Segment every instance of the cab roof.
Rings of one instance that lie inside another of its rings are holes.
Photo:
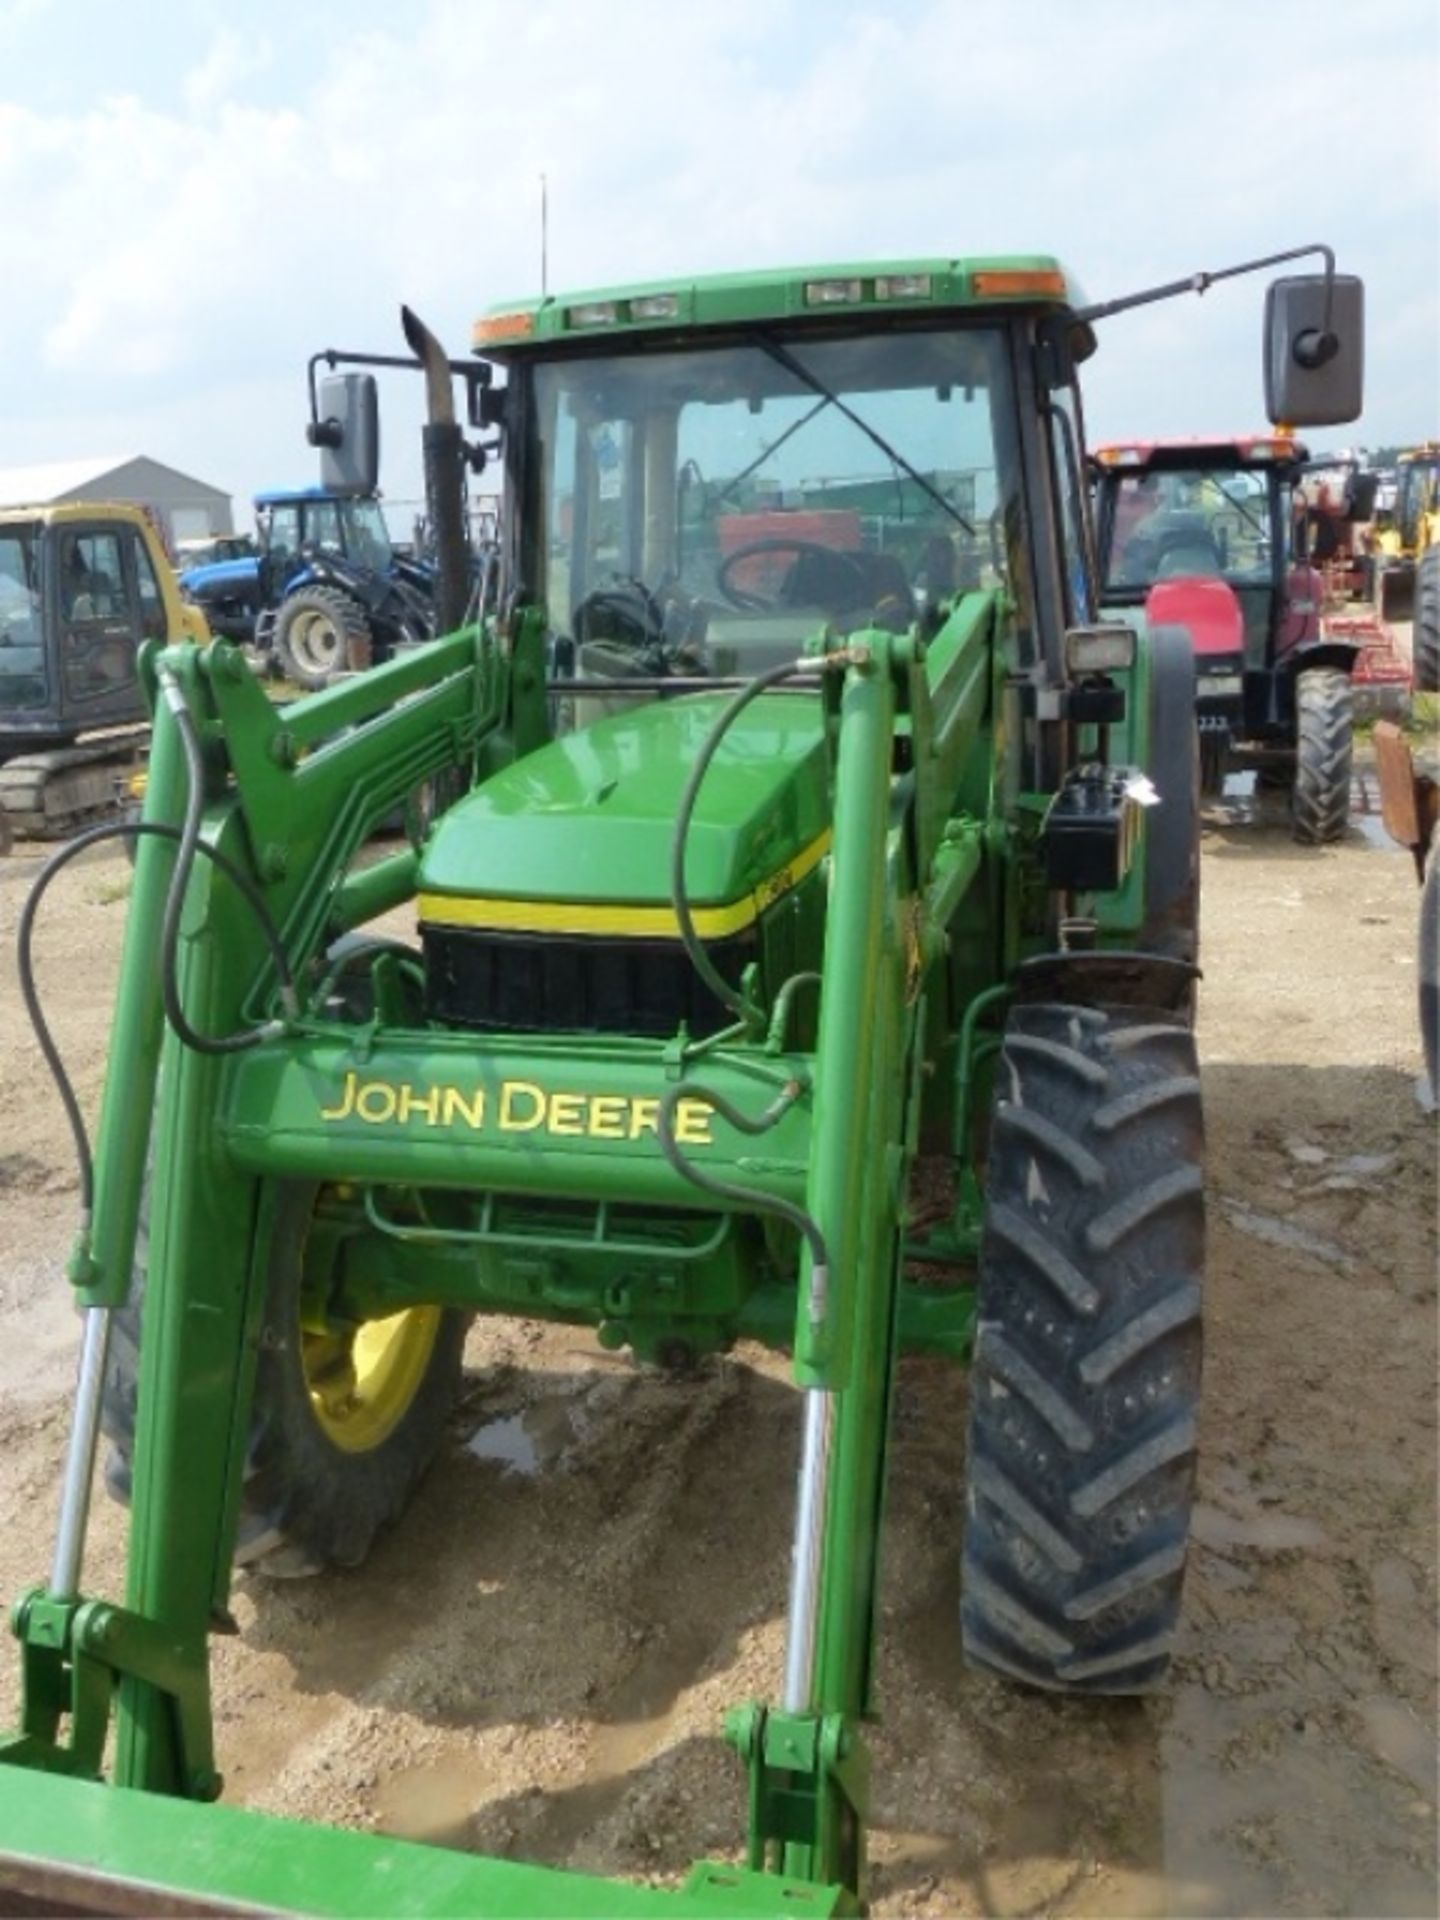
[[[927,258],[804,266],[735,274],[673,277],[650,282],[509,301],[490,308],[475,323],[471,342],[475,352],[502,359],[518,350],[566,341],[688,328],[734,326],[794,319],[835,320],[858,315],[873,317],[1021,305],[1063,309],[1084,304],[1078,285],[1055,258],[1046,254],[960,258]]]
[[[1103,469],[1180,471],[1217,466],[1252,467],[1299,464],[1309,460],[1309,448],[1288,435],[1273,431],[1267,434],[1224,436],[1185,436],[1156,440],[1128,440],[1101,445],[1093,451],[1091,459]]]
[[[155,520],[150,511],[141,503],[97,500],[7,506],[0,510],[0,525],[31,524],[60,524],[82,520],[101,523],[110,521],[155,528]]]
[[[359,499],[376,497],[341,493],[318,484],[270,490],[259,492],[254,495],[254,504],[258,507],[314,501],[332,501],[347,504]]]

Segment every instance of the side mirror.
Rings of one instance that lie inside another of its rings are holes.
[[[1300,427],[1339,425],[1357,419],[1362,411],[1364,342],[1363,284],[1356,276],[1318,274],[1281,278],[1268,287],[1265,310],[1264,369],[1266,414],[1273,424]]]
[[[325,378],[318,387],[317,416],[307,428],[307,440],[320,449],[320,484],[329,491],[343,496],[368,497],[377,491],[379,472],[379,421],[377,385],[372,374],[348,373]]]
[[[464,369],[467,419],[470,426],[479,429],[498,424],[500,411],[503,407],[503,389],[493,389],[493,367],[487,362],[479,362]]]

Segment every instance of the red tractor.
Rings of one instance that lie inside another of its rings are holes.
[[[1352,679],[1362,646],[1321,629],[1322,579],[1297,537],[1296,486],[1309,455],[1295,439],[1273,436],[1127,443],[1104,446],[1094,454],[1101,605],[1120,616],[1143,613],[1147,624],[1179,626],[1190,633],[1196,658],[1202,786],[1219,793],[1228,769],[1254,768],[1261,784],[1289,789],[1295,837],[1308,845],[1336,840],[1344,832],[1349,812],[1354,697]]]

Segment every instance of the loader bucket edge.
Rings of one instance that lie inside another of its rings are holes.
[[[42,1915],[303,1914],[321,1916],[431,1916],[435,1920],[631,1920],[653,1915],[828,1916],[855,1910],[843,1891],[709,1862],[696,1866],[682,1889],[667,1890],[479,1856],[427,1845],[5,1767],[0,1768],[0,1913]]]

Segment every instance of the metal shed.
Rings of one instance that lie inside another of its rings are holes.
[[[120,501],[146,506],[156,514],[171,542],[234,531],[230,494],[145,455],[113,457],[100,456],[0,470],[0,508],[91,501]]]

